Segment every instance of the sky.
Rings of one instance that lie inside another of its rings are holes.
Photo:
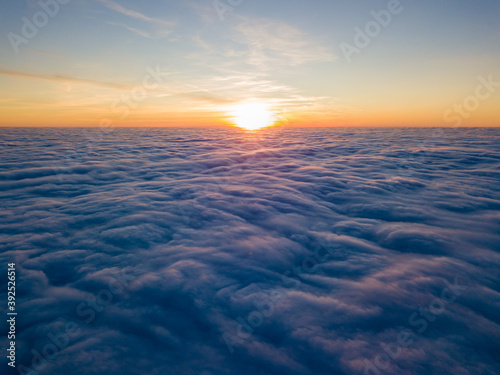
[[[282,0],[191,0],[187,1],[63,0],[22,1],[5,0],[0,7],[0,126],[209,126],[234,125],[234,113],[242,110],[246,114],[261,110],[272,113],[272,124],[297,126],[497,126],[500,115],[500,3],[494,0],[437,2],[428,0],[352,1],[314,0],[310,1]]]

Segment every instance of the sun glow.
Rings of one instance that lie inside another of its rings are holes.
[[[274,113],[270,110],[268,105],[263,103],[245,103],[234,106],[231,112],[232,117],[231,118],[232,122],[237,126],[249,130],[254,130],[273,125],[275,119]]]

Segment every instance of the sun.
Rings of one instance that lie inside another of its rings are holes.
[[[268,105],[264,103],[244,103],[234,106],[231,112],[231,119],[234,124],[239,127],[248,130],[255,130],[273,125],[275,119],[274,113],[270,110]]]

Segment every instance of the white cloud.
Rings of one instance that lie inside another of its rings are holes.
[[[298,29],[282,22],[271,20],[264,20],[246,19],[235,28],[235,32],[232,36],[234,40],[242,44],[248,48],[246,55],[247,62],[258,67],[267,69],[276,68],[282,65],[288,65],[295,66],[310,62],[317,62],[334,61],[336,58],[332,53],[330,48],[323,46]]]

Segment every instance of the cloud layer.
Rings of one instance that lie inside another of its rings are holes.
[[[0,195],[3,209],[0,213],[1,261],[17,263],[17,363],[43,374],[285,374],[494,374],[500,372],[500,279],[500,193],[500,133],[496,130],[461,129],[457,131],[360,129],[275,129],[250,134],[234,129],[116,129],[106,134],[94,129],[37,130],[1,129]],[[47,348],[55,342],[59,345],[53,356]],[[5,292],[6,277],[0,279]]]

